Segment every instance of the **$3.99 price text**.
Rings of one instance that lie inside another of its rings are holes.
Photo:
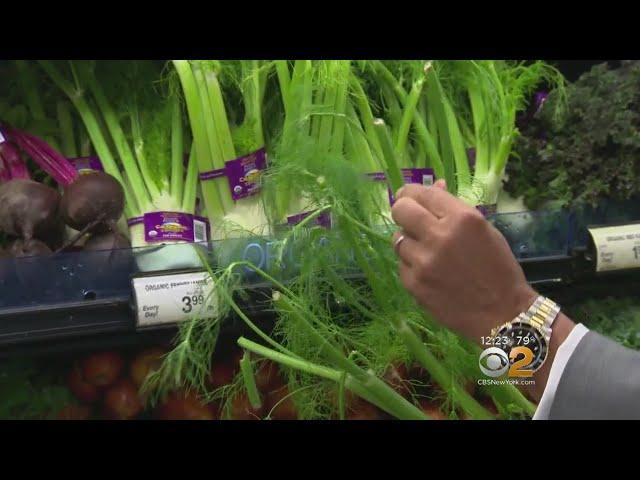
[[[182,311],[186,314],[191,313],[194,307],[199,305],[203,305],[205,301],[204,295],[195,295],[191,296],[184,296],[182,299],[183,306]]]
[[[208,318],[215,317],[217,309],[217,305],[213,280],[207,272],[187,272],[178,274],[138,277],[133,279],[133,285],[137,315],[137,327],[145,327],[162,324],[177,323],[188,320],[195,316],[200,316]]]

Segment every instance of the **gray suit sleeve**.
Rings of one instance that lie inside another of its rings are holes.
[[[549,414],[549,419],[640,419],[640,352],[628,349],[609,339],[595,332],[590,331],[583,337],[570,358],[561,376]]]

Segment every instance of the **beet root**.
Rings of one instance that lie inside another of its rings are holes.
[[[17,239],[8,245],[7,252],[9,255],[17,258],[39,256],[47,255],[52,253],[51,249],[44,243],[35,239],[25,240]]]
[[[96,234],[92,236],[84,243],[84,251],[97,251],[130,248],[130,243],[127,237],[118,232],[109,232],[102,234]]]
[[[60,204],[61,215],[67,225],[77,230],[83,230],[90,224],[97,221],[109,223],[117,221],[123,213],[125,200],[123,188],[115,178],[103,172],[95,172],[85,175],[81,175],[71,184],[66,188]]]
[[[43,184],[31,180],[17,179],[0,185],[0,230],[10,235],[20,237],[27,240],[44,235],[54,229],[59,219],[58,212],[60,201],[60,196],[57,191]]]

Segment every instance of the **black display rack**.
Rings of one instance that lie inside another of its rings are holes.
[[[186,266],[176,262],[184,245],[166,245],[161,252],[148,249],[64,253],[52,256],[0,260],[0,358],[18,355],[34,355],[111,346],[139,345],[169,341],[175,333],[176,325],[165,325],[141,330],[136,327],[132,281],[135,276],[183,271]],[[619,291],[640,284],[637,273],[629,272],[608,275],[605,283],[584,260],[589,240],[587,229],[590,225],[614,224],[640,220],[640,202],[633,201],[622,204],[603,204],[598,207],[571,211],[548,211],[495,214],[488,219],[503,233],[530,282],[540,290],[557,292],[557,296],[581,296],[581,289],[614,288]],[[221,261],[220,251],[224,252],[225,261],[247,260],[263,269],[269,270],[274,241],[263,237],[189,246],[199,251],[199,258]],[[243,309],[255,322],[268,321],[271,317],[268,299],[270,288],[247,272],[241,303]],[[154,263],[153,254],[159,259],[169,259],[173,264]],[[224,323],[232,328],[240,323],[232,318]]]

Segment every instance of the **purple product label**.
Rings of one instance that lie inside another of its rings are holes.
[[[250,154],[227,162],[226,163],[226,172],[233,200],[238,200],[256,194],[260,191],[262,174],[266,167],[266,150],[262,148]]]
[[[210,237],[210,228],[208,220],[204,218],[185,213],[177,212],[153,212],[144,214],[145,242],[151,242],[174,241],[185,241],[190,243],[197,242],[206,242]]]
[[[135,225],[144,223],[144,217],[142,216],[138,217],[134,217],[127,220],[127,224],[130,228],[131,227]]]
[[[488,205],[480,205],[476,206],[476,209],[481,212],[483,216],[487,217],[496,213],[497,211],[497,204],[492,204]]]
[[[370,180],[375,181],[386,181],[386,176],[384,172],[375,172],[371,173],[367,173],[366,175]]]
[[[326,211],[319,215],[310,222],[309,226],[319,226],[327,229],[331,229],[332,225],[331,217],[330,212]],[[295,226],[301,222],[306,218],[314,212],[310,211],[309,212],[305,212],[295,215],[287,217],[287,225],[291,226]]]
[[[223,169],[219,169],[201,173],[199,176],[200,180],[209,180],[221,177],[226,176],[226,170],[224,167]]]
[[[475,167],[476,159],[476,152],[475,148],[470,148],[466,150],[466,151],[470,168],[474,168]]]
[[[534,101],[534,114],[537,114],[542,108],[546,100],[548,99],[549,93],[545,91],[540,91],[535,94]]]
[[[421,184],[427,186],[433,185],[435,181],[435,177],[434,170],[430,168],[411,168],[409,169],[402,169],[403,180],[405,184]],[[394,192],[393,193],[390,188],[388,191],[390,204],[393,205],[395,201]]]
[[[97,156],[91,156],[89,157],[85,157],[69,159],[70,162],[79,173],[88,173],[96,171],[104,172],[104,168],[100,160]]]
[[[411,168],[409,169],[402,169],[402,172],[405,184],[420,184],[429,186],[433,185],[435,177],[434,174],[434,170],[430,168]]]

